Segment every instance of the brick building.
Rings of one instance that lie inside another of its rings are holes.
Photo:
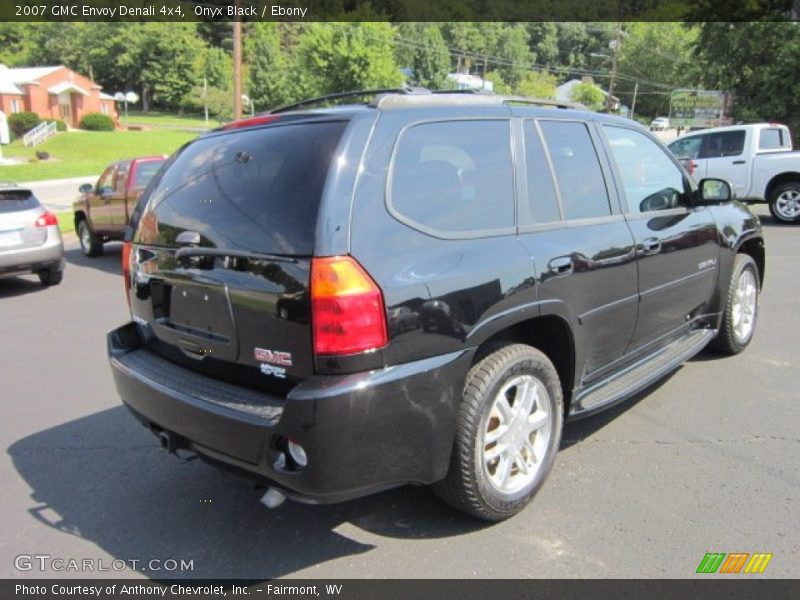
[[[117,114],[113,97],[101,92],[101,86],[62,65],[25,68],[10,68],[0,64],[0,110],[8,115],[23,111],[35,112],[41,119],[61,119],[70,127],[78,127],[81,119],[86,113],[96,112],[108,115],[116,122]]]

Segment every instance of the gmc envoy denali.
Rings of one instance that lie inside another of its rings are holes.
[[[190,452],[269,487],[262,501],[274,507],[286,497],[313,503],[336,502],[405,484],[432,484],[441,498],[458,509],[487,520],[502,520],[520,511],[541,486],[554,461],[565,419],[590,415],[642,390],[709,345],[728,355],[742,351],[753,337],[766,256],[759,220],[734,199],[728,182],[709,178],[696,184],[658,140],[632,121],[584,111],[574,106],[488,94],[431,93],[426,90],[380,90],[318,99],[232,123],[188,143],[165,163],[139,201],[122,255],[132,321],[108,334],[109,357],[118,391],[127,407],[171,451]]]

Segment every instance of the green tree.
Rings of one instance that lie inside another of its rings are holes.
[[[795,134],[800,130],[800,97],[795,84],[800,67],[800,29],[796,23],[780,22],[772,23],[752,22],[748,23],[705,23],[700,26],[696,49],[696,57],[704,67],[701,76],[706,88],[734,92],[733,119],[747,122],[760,121],[778,121],[788,124]]]
[[[232,57],[224,50],[218,47],[209,47],[205,51],[200,69],[201,74],[206,77],[208,85],[220,89],[232,89],[233,75]]]
[[[517,85],[514,92],[521,95],[545,99],[551,99],[555,98],[555,94],[557,81],[555,76],[543,71],[527,72]]]
[[[248,91],[251,99],[258,109],[264,109],[274,108],[289,101],[289,92],[287,84],[287,59],[281,47],[281,32],[277,23],[261,22],[253,25],[246,39],[246,47],[248,59],[249,71]]]
[[[617,80],[614,93],[628,106],[632,105],[634,86],[638,84],[635,112],[650,117],[668,114],[671,90],[680,87],[695,87],[699,82],[700,71],[692,54],[697,32],[681,23],[667,22],[658,23],[642,22],[632,22],[625,25],[625,34],[622,38],[619,57],[619,71],[624,77]]]
[[[296,62],[293,94],[297,96],[324,94],[359,89],[394,87],[403,84],[404,76],[396,65],[393,50],[393,29],[390,24],[382,22],[365,22],[361,23],[310,23],[298,39],[298,45],[295,57]]]
[[[583,104],[593,110],[598,110],[603,107],[605,100],[605,95],[595,84],[587,82],[582,82],[574,86],[571,95],[572,101]]]
[[[493,89],[494,93],[501,94],[512,94],[512,88],[504,81],[502,77],[498,72],[494,71],[490,71],[486,73],[485,80],[493,84]]]
[[[524,24],[517,24],[501,28],[497,37],[495,55],[503,61],[499,63],[497,69],[507,83],[513,88],[517,86],[530,68],[535,57],[528,47],[529,35]]]
[[[419,45],[413,53],[411,65],[413,70],[415,82],[420,85],[434,90],[447,88],[447,76],[450,71],[450,54],[443,37],[438,27],[426,24],[422,29],[419,40]]]

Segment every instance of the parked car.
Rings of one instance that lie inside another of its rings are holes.
[[[163,155],[135,158],[118,161],[107,167],[94,186],[86,183],[79,187],[80,196],[73,204],[75,227],[83,252],[88,256],[93,257],[103,254],[103,243],[110,241],[121,241],[137,200],[149,182],[167,158]]]
[[[670,128],[670,122],[669,118],[665,117],[657,117],[650,123],[650,131],[661,131],[666,130]]]
[[[64,251],[61,233],[56,216],[43,208],[31,190],[9,183],[0,183],[0,278],[31,273],[37,274],[43,286],[57,285],[62,281],[64,269]]]
[[[123,275],[133,320],[108,334],[109,360],[124,405],[172,451],[190,452],[270,486],[261,501],[273,507],[285,497],[315,503],[335,502],[406,484],[431,484],[445,502],[482,519],[501,520],[521,511],[541,486],[554,462],[565,418],[583,417],[607,408],[652,384],[708,345],[730,355],[744,350],[754,333],[766,254],[759,220],[743,205],[733,201],[727,182],[708,178],[696,184],[655,136],[630,120],[574,109],[569,105],[491,95],[410,92],[378,94],[365,104],[321,108],[311,102],[238,122],[203,136],[183,147],[153,181],[131,226]],[[275,309],[288,296],[293,310]]]
[[[760,123],[707,129],[681,137],[669,145],[669,149],[680,159],[688,162],[687,166],[698,178],[711,177],[725,179],[732,184],[736,197],[742,200],[760,202],[767,201],[774,218],[785,223],[794,223],[800,221],[800,152],[793,150],[790,132],[786,126],[772,123]]]

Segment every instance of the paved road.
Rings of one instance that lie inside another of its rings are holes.
[[[797,345],[800,332],[798,257],[800,253],[800,227],[778,226],[765,216],[769,258],[759,331],[747,353],[730,359],[703,354],[643,395],[603,415],[567,426],[554,472],[533,505],[516,518],[493,527],[474,522],[441,506],[427,489],[409,487],[337,506],[315,507],[288,503],[274,512],[260,506],[251,488],[197,461],[185,465],[157,450],[155,440],[120,407],[105,360],[104,331],[125,320],[127,312],[118,275],[119,246],[111,247],[105,258],[88,260],[71,248],[65,282],[59,287],[42,291],[33,278],[0,282],[0,380],[5,411],[0,426],[4,455],[0,461],[0,578],[40,575],[16,570],[12,559],[21,553],[104,560],[167,558],[194,560],[194,571],[183,576],[260,578],[277,577],[690,577],[706,552],[774,552],[765,576],[800,577],[800,396]]]
[[[72,203],[78,195],[78,187],[84,183],[94,184],[100,175],[22,183],[20,185],[30,188],[44,206],[53,211],[71,210]]]

